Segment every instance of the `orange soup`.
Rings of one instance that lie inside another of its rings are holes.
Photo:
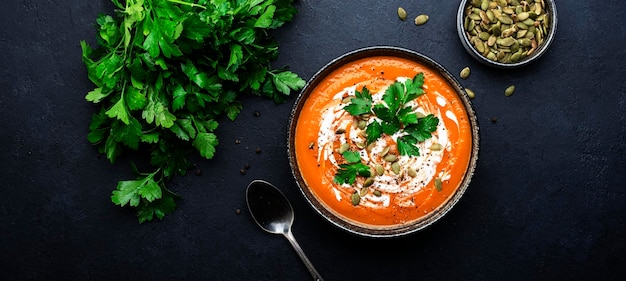
[[[412,60],[388,56],[376,56],[353,61],[340,67],[324,78],[312,91],[301,108],[296,123],[294,148],[298,167],[303,179],[313,195],[328,209],[344,220],[354,224],[372,227],[396,227],[422,219],[449,200],[462,182],[468,167],[472,153],[472,132],[466,109],[463,102],[445,78],[428,67]],[[419,119],[430,115],[439,119],[430,137],[415,144],[419,151],[419,155],[402,155],[398,150],[398,139],[404,135],[402,130],[390,135],[383,134],[379,139],[368,143],[366,130],[372,122],[381,122],[375,114],[366,114],[356,117],[347,112],[346,105],[354,103],[355,96],[366,88],[372,96],[372,105],[382,103],[385,91],[395,82],[402,83],[423,73],[423,94],[406,104]],[[344,157],[346,151],[358,152],[359,163],[368,167],[369,173],[357,174],[353,182],[337,180],[337,175],[343,164],[353,164]]]

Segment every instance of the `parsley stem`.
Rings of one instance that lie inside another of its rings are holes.
[[[187,2],[179,0],[166,0],[169,2],[178,4],[185,5],[192,7],[197,7],[201,8],[205,10],[207,9],[206,7],[198,4],[192,3]]]

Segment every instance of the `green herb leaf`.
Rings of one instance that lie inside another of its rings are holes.
[[[334,178],[334,182],[341,184],[353,184],[356,180],[357,176],[367,177],[371,176],[370,167],[362,163],[358,152],[347,151],[342,154],[346,159],[347,164],[340,164],[337,172]]]
[[[416,145],[419,141],[414,137],[410,135],[406,135],[397,139],[397,145],[400,155],[411,156],[419,156],[420,154],[419,149]]]
[[[415,138],[418,141],[423,141],[432,137],[432,133],[436,130],[439,123],[439,119],[432,114],[430,114],[422,118],[419,118],[417,123],[406,127],[404,131]]]
[[[342,153],[342,154],[346,161],[347,162],[351,164],[361,162],[360,153],[356,151],[346,151]]]
[[[119,99],[110,109],[106,111],[106,115],[110,117],[111,118],[116,118],[127,124],[131,121],[129,121],[129,116],[125,106],[124,103],[123,99]]]
[[[135,180],[120,181],[117,186],[117,189],[112,192],[111,200],[116,204],[122,206],[128,205],[135,207],[139,206],[140,201],[142,198],[150,202],[161,197],[161,189],[154,180],[155,172],[142,178]]]
[[[383,134],[383,130],[382,126],[378,121],[374,120],[373,122],[369,124],[366,128],[366,134],[367,144],[370,144],[374,142],[379,139],[382,135]]]
[[[368,89],[364,86],[361,91],[355,91],[355,98],[351,98],[351,103],[344,107],[344,111],[345,110],[353,116],[356,116],[368,113],[370,113],[372,105],[372,97]]]
[[[276,11],[276,6],[272,5],[269,5],[264,12],[256,21],[254,25],[254,27],[259,28],[268,28],[272,24],[272,20],[274,16],[274,12]]]
[[[273,82],[277,90],[283,94],[288,95],[292,90],[296,90],[302,88],[306,82],[296,74],[292,72],[288,71],[283,71],[278,73],[273,76]]]
[[[198,134],[193,142],[193,146],[199,151],[201,156],[207,159],[211,159],[213,157],[216,150],[215,147],[219,144],[217,139],[216,134],[203,132]]]

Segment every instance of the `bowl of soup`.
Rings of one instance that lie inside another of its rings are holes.
[[[478,123],[468,95],[455,78],[437,62],[415,51],[396,47],[376,46],[355,50],[334,59],[318,71],[307,83],[296,100],[291,115],[288,138],[288,150],[291,169],[299,189],[310,206],[331,224],[351,233],[368,237],[395,237],[417,232],[443,217],[460,199],[469,185],[477,162],[479,146]]]

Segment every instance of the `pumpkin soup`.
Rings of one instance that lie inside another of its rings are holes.
[[[407,59],[389,56],[375,56],[352,61],[338,68],[324,78],[312,91],[301,108],[296,122],[294,147],[298,169],[311,193],[328,209],[344,220],[354,224],[383,228],[392,228],[423,219],[449,200],[463,181],[472,155],[472,131],[464,103],[444,77],[423,64]]]

